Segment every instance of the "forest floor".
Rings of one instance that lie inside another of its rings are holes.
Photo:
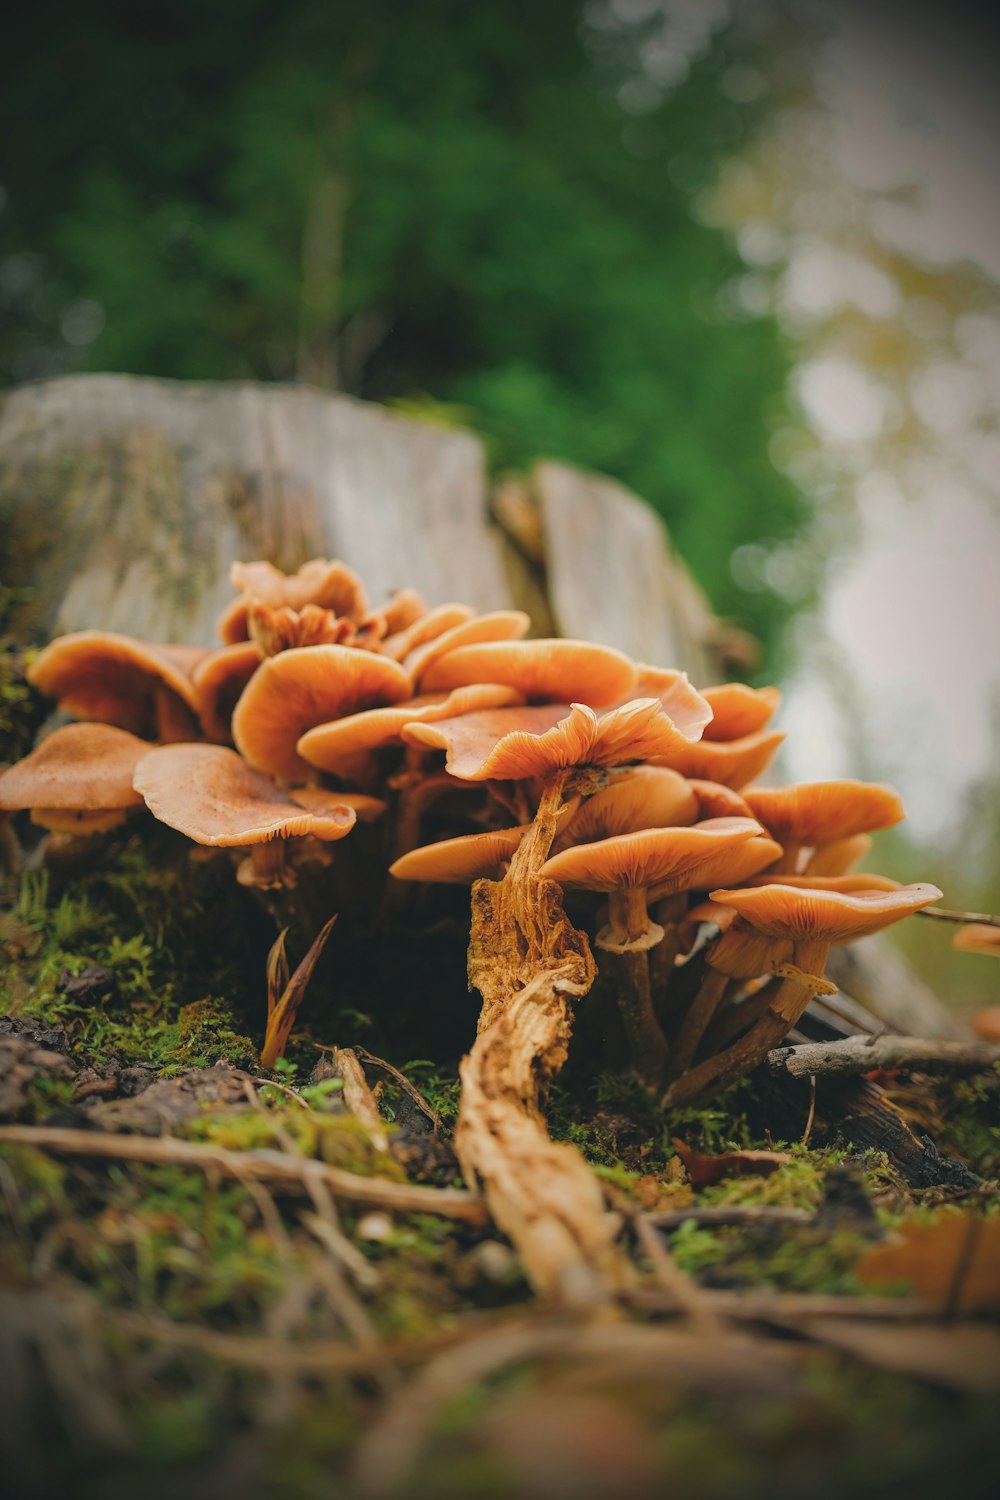
[[[579,1145],[602,1180],[633,1264],[633,1281],[599,1319],[545,1309],[531,1296],[514,1253],[461,1182],[449,1137],[457,1106],[457,1060],[472,1041],[476,1005],[465,984],[462,899],[430,913],[411,903],[376,940],[335,932],[304,1001],[288,1057],[271,1076],[258,1071],[267,953],[275,932],[225,863],[191,863],[169,831],[150,825],[67,877],[37,871],[9,881],[0,905],[5,1017],[0,1018],[0,1354],[6,1475],[16,1496],[282,1496],[586,1497],[633,1500],[669,1493],[693,1497],[995,1493],[1000,1292],[1000,1079],[883,1078],[883,1099],[922,1148],[922,1168],[853,1138],[850,1112],[830,1102],[754,1077],[706,1108],[665,1115],[632,1081],[571,1066],[548,1106],[552,1133]],[[330,1046],[353,1049],[385,1124],[371,1129],[349,1108]]]

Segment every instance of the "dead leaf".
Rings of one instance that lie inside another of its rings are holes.
[[[867,1285],[890,1286],[908,1282],[916,1294],[951,1311],[1000,1307],[1000,1217],[986,1218],[970,1212],[943,1213],[934,1223],[904,1223],[896,1236],[870,1249],[855,1266],[856,1275]]]
[[[767,1176],[792,1159],[789,1153],[764,1150],[749,1150],[711,1155],[697,1152],[677,1138],[673,1138],[673,1143],[686,1169],[690,1183],[695,1188],[712,1185],[726,1177],[756,1175]]]

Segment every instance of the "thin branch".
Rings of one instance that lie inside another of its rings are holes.
[[[353,1049],[362,1062],[378,1068],[388,1074],[407,1094],[432,1123],[436,1134],[440,1134],[443,1129],[443,1121],[440,1115],[417,1088],[402,1072],[386,1061],[376,1056],[363,1047],[356,1045]]]
[[[760,1205],[706,1205],[671,1211],[650,1212],[643,1216],[647,1224],[658,1230],[674,1230],[689,1222],[705,1227],[766,1224],[805,1225],[814,1223],[814,1215],[804,1210]]]
[[[955,923],[985,925],[1000,927],[1000,916],[962,911],[951,910],[938,907],[926,907],[917,912],[918,916]]]
[[[0,1143],[48,1150],[60,1155],[136,1161],[150,1164],[188,1166],[203,1171],[219,1171],[236,1179],[249,1178],[291,1191],[306,1192],[311,1184],[322,1183],[344,1201],[382,1207],[391,1211],[427,1213],[479,1225],[488,1222],[488,1212],[482,1197],[464,1190],[430,1188],[361,1175],[312,1159],[292,1159],[280,1152],[266,1150],[241,1152],[167,1137],[147,1137],[103,1134],[93,1131],[18,1125],[0,1126]]]
[[[385,1126],[355,1049],[334,1047],[332,1051],[332,1063],[340,1074],[344,1084],[343,1095],[347,1107],[367,1132],[375,1149],[383,1154],[388,1151],[388,1139]]]
[[[942,1041],[884,1034],[876,1037],[858,1036],[836,1041],[778,1048],[768,1053],[766,1060],[769,1071],[776,1076],[788,1074],[794,1077],[864,1073],[895,1068],[915,1069],[922,1072],[985,1071],[1000,1062],[1000,1044],[975,1041]]]

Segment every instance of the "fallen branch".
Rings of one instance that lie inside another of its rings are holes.
[[[803,1225],[814,1223],[815,1216],[804,1210],[758,1205],[707,1205],[672,1211],[651,1212],[643,1215],[644,1221],[654,1229],[671,1230],[690,1222],[703,1227],[770,1224]]]
[[[241,1152],[167,1137],[139,1137],[60,1128],[10,1125],[0,1127],[0,1143],[51,1151],[59,1155],[135,1161],[155,1165],[187,1166],[203,1171],[218,1171],[233,1178],[266,1183],[286,1190],[307,1192],[311,1184],[325,1186],[337,1197],[355,1203],[380,1206],[391,1211],[427,1213],[479,1225],[488,1221],[487,1206],[479,1196],[464,1190],[424,1187],[356,1174],[311,1158],[294,1159],[283,1153],[266,1150]]]
[[[1000,1043],[929,1040],[904,1036],[883,1035],[875,1037],[858,1036],[832,1042],[807,1044],[773,1049],[765,1059],[772,1075],[788,1074],[794,1077],[853,1074],[897,1068],[915,1069],[922,1072],[985,1071],[1000,1062]]]

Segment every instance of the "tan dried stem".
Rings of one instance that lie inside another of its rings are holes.
[[[468,979],[484,998],[477,1039],[461,1067],[462,1101],[454,1142],[467,1182],[481,1185],[494,1219],[517,1247],[528,1280],[540,1294],[562,1305],[598,1308],[626,1277],[626,1263],[613,1242],[618,1222],[606,1212],[599,1183],[575,1147],[551,1141],[541,1114],[541,1098],[566,1059],[571,1027],[571,1001],[589,991],[597,972],[586,938],[566,919],[559,886],[539,875],[554,838],[564,800],[577,773],[564,767],[548,776],[534,822],[522,838],[502,881],[478,880],[473,887]]]

